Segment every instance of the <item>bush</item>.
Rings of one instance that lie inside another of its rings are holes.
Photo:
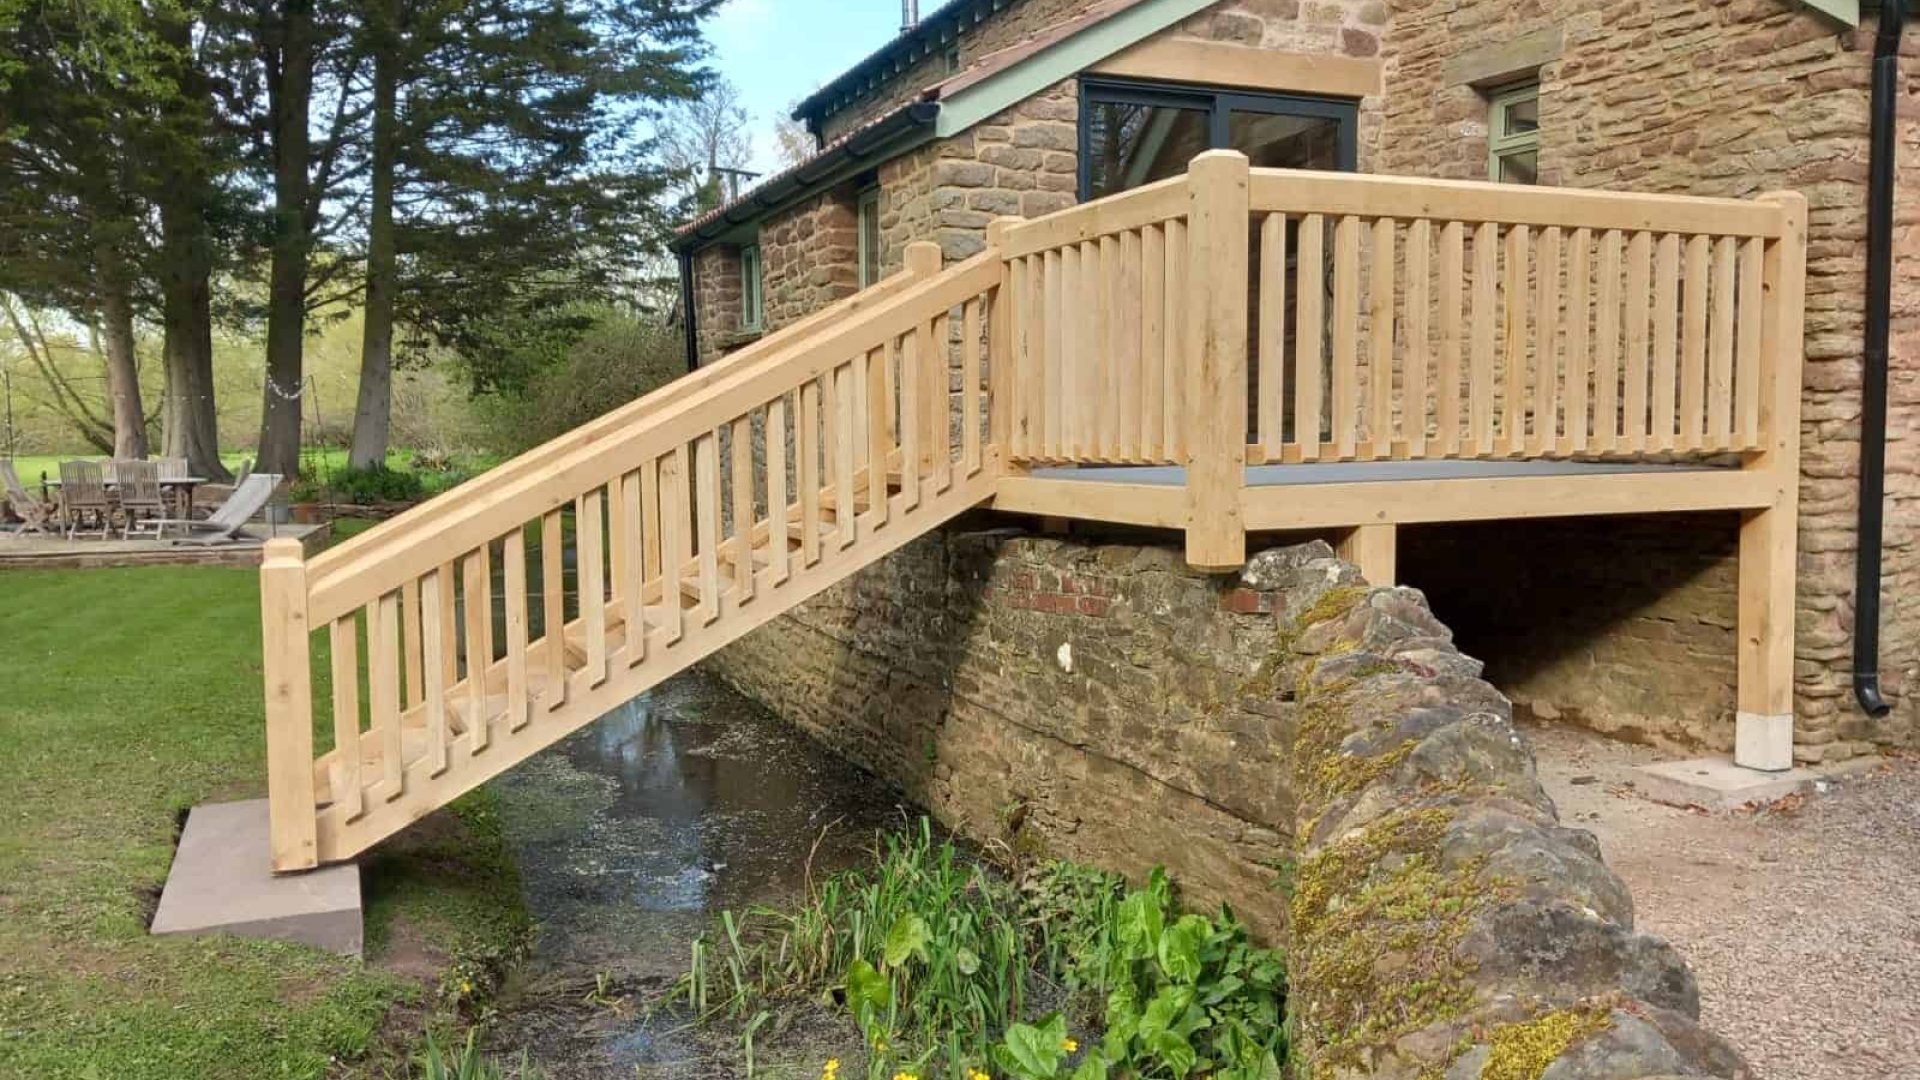
[[[685,371],[684,344],[678,331],[654,320],[607,308],[565,351],[558,362],[535,373],[520,393],[495,395],[493,402],[495,441],[510,449],[524,449],[552,439],[670,382]]]
[[[362,469],[342,468],[326,478],[324,486],[340,500],[358,505],[417,501],[424,497],[426,489],[421,477],[414,472],[397,470],[382,466]]]

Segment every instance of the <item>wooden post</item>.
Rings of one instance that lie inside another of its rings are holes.
[[[282,538],[266,542],[261,573],[261,603],[271,858],[275,872],[303,870],[318,866],[307,576],[303,548],[298,540]]]
[[[1761,450],[1748,455],[1743,467],[1768,472],[1775,497],[1772,507],[1747,513],[1741,523],[1739,549],[1738,656],[1735,764],[1775,772],[1793,767],[1793,681],[1799,467],[1801,370],[1804,347],[1804,268],[1807,214],[1805,196],[1793,191],[1762,195],[1762,201],[1778,205],[1783,217],[1782,235],[1766,247],[1763,264],[1761,349],[1762,379],[1760,407]]]
[[[1239,500],[1244,482],[1247,411],[1248,234],[1250,219],[1248,158],[1236,152],[1220,150],[1197,155],[1189,169],[1188,261],[1185,332],[1176,361],[1185,366],[1187,449],[1186,561],[1197,570],[1231,570],[1245,564],[1245,533]]]
[[[1364,579],[1372,586],[1389,587],[1395,584],[1397,553],[1397,525],[1389,524],[1359,525],[1346,531],[1338,543],[1337,552],[1340,558],[1358,567]]]
[[[1000,266],[1000,285],[994,290],[988,315],[990,327],[987,361],[988,454],[997,449],[1002,471],[1015,472],[1010,463],[1013,418],[1015,413],[1014,366],[1015,320],[1016,300],[1011,266],[1003,260]],[[990,249],[1004,251],[1008,236],[1024,219],[1011,216],[995,217],[987,226],[986,241]]]

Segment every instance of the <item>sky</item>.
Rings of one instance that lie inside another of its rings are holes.
[[[706,28],[714,50],[712,61],[717,70],[738,87],[753,124],[754,169],[764,173],[778,169],[774,124],[797,101],[881,46],[899,32],[901,0],[729,0]],[[937,7],[941,0],[921,0],[923,13]]]

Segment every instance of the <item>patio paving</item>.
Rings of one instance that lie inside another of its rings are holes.
[[[331,534],[331,523],[277,525],[255,524],[245,527],[243,540],[219,545],[183,544],[143,537],[131,540],[22,536],[0,529],[0,569],[63,569],[158,565],[258,565],[266,539],[291,538],[300,540],[310,556],[324,546]]]

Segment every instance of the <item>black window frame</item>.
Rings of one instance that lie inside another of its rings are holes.
[[[1188,109],[1207,112],[1210,149],[1230,148],[1230,118],[1234,111],[1299,116],[1335,120],[1338,170],[1357,172],[1357,135],[1359,103],[1357,99],[1254,91],[1209,84],[1164,82],[1084,76],[1079,81],[1077,193],[1081,202],[1092,200],[1092,166],[1091,121],[1093,108],[1101,103]]]

